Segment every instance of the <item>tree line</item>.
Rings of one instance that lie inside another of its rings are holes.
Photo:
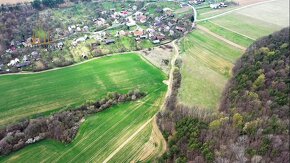
[[[110,93],[106,97],[96,102],[91,102],[81,106],[75,109],[71,109],[54,114],[48,117],[42,117],[34,119],[26,120],[22,122],[6,127],[0,130],[0,156],[7,155],[12,152],[20,149],[28,145],[39,141],[48,138],[57,140],[64,143],[69,143],[73,140],[77,133],[83,118],[90,115],[100,112],[113,106],[121,103],[138,100],[138,99],[143,98],[146,94],[136,89],[127,93],[128,94]]]

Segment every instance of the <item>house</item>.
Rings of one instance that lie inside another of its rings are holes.
[[[77,27],[76,31],[79,32],[81,32],[81,28],[79,27]]]
[[[187,7],[189,5],[185,3],[181,3],[180,6],[180,7],[184,8],[182,7]]]
[[[160,40],[153,40],[153,44],[159,44],[160,42]]]
[[[57,42],[57,47],[60,49],[62,49],[64,45],[64,43],[63,42],[59,42],[58,44]]]
[[[142,15],[138,17],[138,19],[140,22],[141,23],[145,23],[146,22],[146,18],[148,18],[144,15]]]
[[[2,71],[4,66],[3,64],[0,64],[0,71]]]
[[[84,32],[88,32],[89,31],[89,27],[88,26],[84,26],[83,29]]]
[[[106,22],[104,18],[98,18],[95,22],[95,23],[97,26],[101,26],[105,25]]]
[[[129,27],[131,27],[136,25],[136,22],[131,18],[129,18],[127,23],[125,24]]]
[[[16,59],[10,61],[7,65],[8,66],[14,66],[19,63],[20,63],[20,60],[18,58],[14,58]]]
[[[35,60],[39,60],[40,56],[40,55],[37,51],[33,51],[31,54],[31,57]]]
[[[144,35],[140,36],[140,39],[147,39],[149,37],[147,35]]]
[[[137,30],[133,32],[133,34],[135,37],[139,37],[143,35],[144,34],[143,30]]]
[[[126,34],[127,33],[123,30],[122,30],[117,33],[121,36],[125,36]]]
[[[104,42],[107,44],[107,45],[115,43],[115,40],[113,39],[109,39]]]
[[[22,61],[24,62],[29,61],[28,58],[28,56],[26,55],[24,55]]]
[[[180,31],[181,32],[185,32],[186,30],[186,29],[182,27],[176,26],[176,30]]]
[[[26,61],[21,63],[16,64],[17,69],[18,68],[21,68],[29,66],[31,63],[30,61]]]

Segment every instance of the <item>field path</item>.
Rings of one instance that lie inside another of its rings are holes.
[[[156,123],[155,116],[154,116],[145,123],[135,132],[126,140],[116,149],[103,161],[103,163],[107,163],[108,162],[124,147],[139,133],[154,119],[155,120],[151,123],[155,123],[152,125],[155,125],[155,130],[157,129],[159,130]],[[169,75],[168,88],[167,93],[166,91],[165,99],[162,105],[161,109],[165,109],[164,108],[166,102],[166,100],[171,94],[172,90],[173,74],[175,67],[175,62],[179,55],[179,53],[178,48],[176,44],[176,40],[175,39],[172,43],[173,46],[175,50],[175,52],[171,60],[171,67]],[[163,149],[166,149],[166,142],[161,134],[159,138],[157,139],[161,139],[162,136],[162,141],[165,142],[161,144],[165,145],[163,147]]]
[[[241,8],[232,9],[234,10],[227,11],[223,13],[210,17],[198,20],[196,20],[197,22],[204,21],[212,19],[228,14],[233,12],[236,11],[250,7],[262,4],[272,2],[277,1],[279,0],[269,0],[267,1],[259,2],[255,3],[240,7]]]
[[[175,39],[172,43],[173,47],[174,47],[174,51],[175,51],[173,56],[171,60],[171,68],[169,74],[169,78],[167,82],[168,88],[165,96],[165,100],[161,108],[163,110],[165,106],[166,100],[171,95],[172,89],[173,78],[173,74],[175,67],[175,63],[179,55],[178,45],[177,47],[176,42],[176,41]]]
[[[246,50],[246,48],[235,43],[226,39],[223,37],[212,32],[206,28],[200,25],[199,26],[198,24],[197,29],[199,29],[215,37],[216,38],[217,38],[235,47],[244,51]]]
[[[115,155],[126,145],[139,133],[151,122],[154,117],[153,117],[150,119],[144,124],[135,132],[126,140],[116,149],[103,161],[103,163],[107,163],[112,157],[113,159],[114,154]]]

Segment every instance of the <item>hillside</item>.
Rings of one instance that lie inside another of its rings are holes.
[[[187,162],[191,161],[196,162],[243,162],[247,161],[256,162],[289,162],[289,138],[288,134],[289,120],[289,100],[288,96],[289,88],[289,80],[287,76],[289,73],[289,27],[258,40],[250,46],[242,57],[238,60],[233,69],[233,75],[226,87],[223,94],[220,106],[220,112],[216,115],[206,115],[196,111],[196,109],[186,107],[176,102],[176,93],[172,94],[173,103],[168,103],[165,111],[159,114],[158,124],[162,131],[165,138],[168,142],[169,150],[158,160],[161,162]],[[180,83],[180,76],[177,72],[176,78],[173,87],[174,91],[178,91]]]

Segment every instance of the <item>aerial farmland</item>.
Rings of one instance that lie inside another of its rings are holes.
[[[283,113],[289,111],[287,95],[287,77],[289,66],[289,0],[237,0],[231,1],[201,0],[169,1],[119,1],[87,0],[54,0],[8,1],[0,1],[0,163],[37,162],[95,162],[99,163],[164,162],[289,162],[289,148],[279,142],[289,142],[288,132],[289,122]]]

